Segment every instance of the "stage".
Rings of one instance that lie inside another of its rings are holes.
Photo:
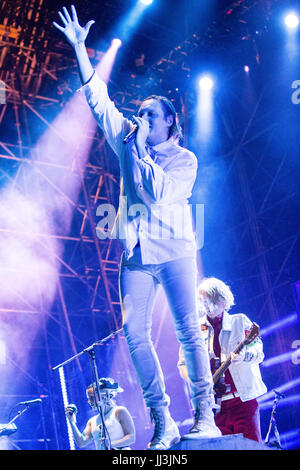
[[[261,450],[272,450],[272,448],[249,439],[244,438],[242,434],[234,434],[232,435],[224,436],[216,438],[206,439],[185,440],[183,439],[177,444],[171,447],[169,450],[210,450],[208,451],[217,450]]]

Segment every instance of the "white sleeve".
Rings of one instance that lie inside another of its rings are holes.
[[[96,121],[103,131],[107,141],[115,153],[119,156],[122,150],[123,142],[123,136],[127,134],[133,124],[127,119],[123,115],[116,107],[112,100],[109,97],[106,83],[100,79],[95,71],[90,80],[79,89],[78,91],[84,94],[89,105],[96,120]]]

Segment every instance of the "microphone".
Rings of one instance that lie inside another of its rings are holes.
[[[77,406],[74,404],[70,404],[66,407],[68,410],[68,414],[72,415],[77,412]]]
[[[287,397],[283,394],[274,389],[273,392],[274,390],[275,395],[276,395],[280,398],[285,398]]]
[[[126,144],[132,141],[135,137],[136,133],[138,129],[138,126],[136,125],[134,125],[130,132],[127,134],[123,140],[123,143]]]
[[[21,405],[28,405],[40,403],[43,401],[39,398],[37,399],[31,400],[18,403]]]

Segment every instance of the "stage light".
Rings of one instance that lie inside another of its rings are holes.
[[[267,336],[275,331],[279,331],[279,329],[285,328],[292,325],[293,324],[297,323],[298,319],[297,312],[292,312],[292,313],[288,315],[280,320],[271,324],[271,325],[265,327],[265,328],[261,329],[260,336],[266,337]]]
[[[269,367],[283,363],[289,361],[291,361],[297,352],[297,350],[295,351],[289,351],[267,359],[262,362],[261,367]]]
[[[202,74],[197,80],[196,84],[198,88],[197,93],[198,96],[196,110],[197,134],[198,144],[202,146],[202,150],[207,149],[211,140],[213,128],[213,108],[214,110],[213,101],[213,80],[210,75],[206,74]]]
[[[295,29],[299,24],[299,19],[297,15],[293,13],[289,13],[285,18],[285,23],[288,28]]]
[[[110,46],[103,56],[101,60],[96,67],[96,70],[100,78],[106,83],[108,83],[120,46],[121,47],[122,43],[121,39],[117,38],[113,38]]]
[[[244,66],[244,71],[248,73],[250,70],[249,66],[247,65]]]
[[[114,38],[112,41],[112,46],[115,46],[117,48],[121,47],[122,43],[121,39],[117,38]]]
[[[284,384],[280,385],[276,387],[276,391],[285,394],[286,391],[297,387],[300,383],[300,377],[295,378],[297,379],[292,379],[292,380]],[[271,390],[263,395],[257,399],[260,405],[268,400],[272,398],[274,399],[274,390]]]
[[[202,90],[207,90],[207,91],[212,89],[213,85],[213,83],[212,79],[208,76],[203,76],[199,81],[199,85]]]
[[[58,368],[59,374],[61,389],[63,401],[64,407],[65,409],[69,403],[67,388],[66,384],[64,371],[63,367]],[[72,429],[68,419],[66,416],[66,421],[68,434],[70,449],[71,450],[75,450],[75,444]]]
[[[146,0],[142,0],[135,2],[132,8],[128,10],[126,14],[120,20],[116,26],[114,30],[114,34],[124,42],[127,44],[131,39],[135,31],[142,20],[143,16],[147,10],[147,6],[148,7],[152,1]]]
[[[279,401],[278,406],[282,407],[289,406],[289,407],[294,405],[295,403],[299,403],[300,401],[300,394],[293,394],[295,395],[287,396],[283,399]],[[271,409],[274,403],[275,395],[274,398],[263,402],[259,405],[261,411]]]

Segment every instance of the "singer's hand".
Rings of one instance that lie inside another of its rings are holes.
[[[135,140],[136,145],[138,152],[140,158],[143,158],[147,153],[145,148],[147,139],[148,137],[150,128],[149,127],[149,123],[147,120],[140,117],[133,116],[133,119],[135,123],[138,127]]]
[[[74,411],[74,405],[67,405],[66,409],[65,407],[65,412],[66,416],[70,423],[71,422],[76,423],[76,421],[77,407]]]
[[[84,43],[89,31],[91,25],[96,21],[91,20],[83,27],[79,24],[75,7],[72,4],[71,8],[72,14],[72,19],[66,7],[63,7],[63,14],[59,11],[58,13],[65,27],[60,26],[57,22],[53,22],[53,25],[63,33],[70,44],[74,47],[81,43]]]

